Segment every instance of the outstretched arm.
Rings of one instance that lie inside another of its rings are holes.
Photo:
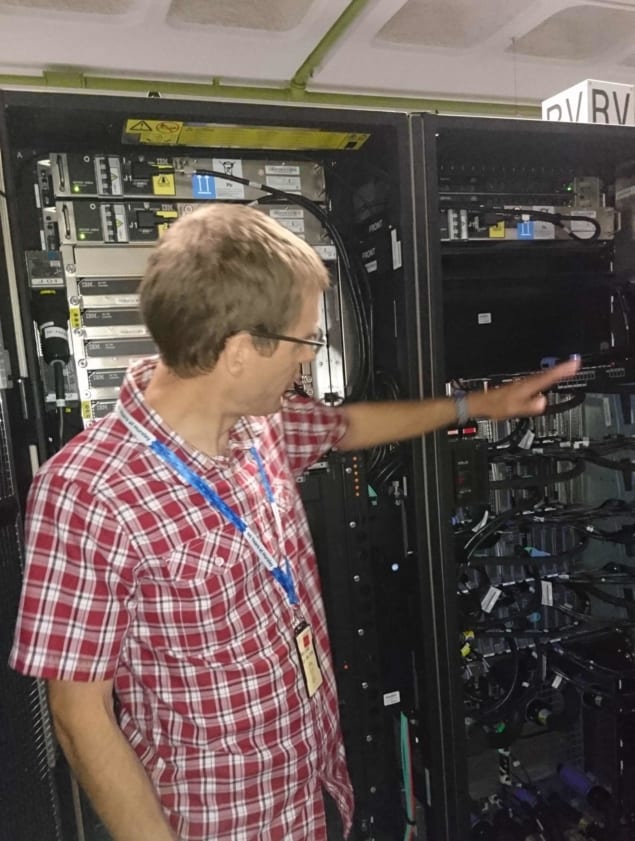
[[[451,425],[457,421],[455,401],[450,397],[417,401],[369,402],[352,404],[342,407],[348,422],[348,430],[338,444],[339,450],[358,450],[386,443],[414,438]],[[574,375],[579,368],[579,361],[573,360],[556,366],[548,370],[522,379],[502,387],[480,392],[470,392],[467,396],[467,405],[470,417],[500,420],[512,417],[523,417],[541,414],[545,410],[546,402],[543,392],[559,381]]]

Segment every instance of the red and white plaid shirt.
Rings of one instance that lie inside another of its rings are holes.
[[[293,638],[297,618],[284,593],[236,528],[130,432],[115,412],[77,436],[39,470],[31,488],[27,516],[27,568],[10,664],[22,673],[42,678],[82,681],[114,679],[121,728],[153,780],[165,812],[180,838],[189,841],[325,841],[326,835],[321,789],[324,785],[340,807],[347,833],[352,817],[352,794],[339,726],[337,698],[315,556],[295,479],[343,436],[346,423],[339,411],[294,397],[274,416],[241,419],[230,433],[228,456],[211,458],[189,448],[142,400],[156,361],[148,359],[129,370],[119,399],[129,414],[203,477],[258,535],[275,558],[289,557],[304,617],[312,628],[325,682],[309,701],[300,671]],[[250,447],[260,452],[280,511],[283,533],[279,534]]]

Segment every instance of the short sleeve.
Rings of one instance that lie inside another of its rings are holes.
[[[317,461],[331,449],[335,448],[347,430],[347,423],[344,413],[338,408],[325,406],[317,402],[298,397],[292,397],[285,404],[282,411],[283,432],[287,454],[292,472],[297,476]]]
[[[113,677],[124,637],[130,622],[130,605],[132,598],[134,557],[125,534],[108,506],[86,485],[45,471],[35,478],[29,494],[26,519],[26,556],[25,573],[13,646],[8,664],[18,671],[34,677],[83,681],[105,680]]]

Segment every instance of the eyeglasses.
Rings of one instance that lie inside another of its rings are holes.
[[[253,337],[290,342],[298,344],[307,345],[317,350],[326,346],[326,340],[322,329],[318,328],[311,338],[304,339],[260,330],[252,330],[248,331]]]

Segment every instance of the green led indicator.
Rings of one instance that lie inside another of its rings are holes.
[[[73,191],[77,193],[78,192],[80,192],[80,188],[79,185],[75,184],[74,186],[73,184]]]

